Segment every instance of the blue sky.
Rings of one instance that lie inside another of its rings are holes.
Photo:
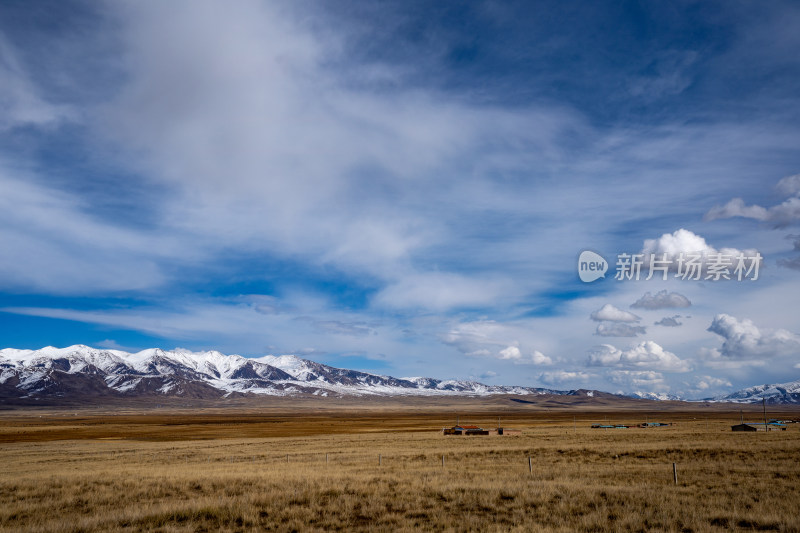
[[[800,378],[800,342],[797,303],[800,292],[800,54],[800,8],[794,3],[681,2],[666,4],[630,2],[306,2],[2,2],[0,14],[0,345],[21,348],[81,344],[129,350],[182,347],[252,355],[293,353],[328,364],[401,376],[480,379],[486,383],[669,393],[701,398],[753,384]],[[756,281],[614,280],[614,263],[619,253],[755,253],[765,258]],[[577,257],[584,248],[600,252],[612,265],[607,278],[584,284],[577,276]]]

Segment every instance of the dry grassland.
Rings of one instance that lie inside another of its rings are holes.
[[[159,418],[130,414],[104,416],[49,413],[37,422],[38,415],[0,416],[0,531],[408,531],[412,530],[499,531],[800,531],[800,425],[791,425],[786,433],[731,433],[732,415],[709,414],[710,421],[695,413],[660,417],[678,423],[668,428],[599,430],[588,427],[603,415],[580,416],[574,426],[572,413],[515,415],[505,424],[524,430],[520,437],[443,437],[434,430],[446,422],[440,414],[404,416],[387,413],[314,418],[221,414],[192,418],[180,413]],[[641,412],[615,417],[632,422],[644,421]],[[488,426],[497,419],[488,415],[471,421]],[[673,482],[672,463],[678,464],[678,485]]]

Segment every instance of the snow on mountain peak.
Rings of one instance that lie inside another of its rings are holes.
[[[488,385],[470,380],[442,380],[424,377],[397,378],[365,372],[332,367],[292,355],[266,355],[255,358],[223,354],[215,350],[195,352],[182,348],[167,351],[159,348],[146,349],[135,353],[75,345],[64,348],[46,347],[38,350],[0,349],[0,392],[8,398],[43,395],[96,394],[106,385],[111,394],[198,394],[204,397],[222,397],[237,393],[281,395],[302,394],[335,395],[470,395],[513,394],[517,395],[570,394],[570,392],[515,386]],[[771,403],[800,403],[800,380],[788,383],[756,386],[706,401],[723,401],[749,403],[765,399]],[[635,392],[629,396],[657,400],[681,400],[673,395],[648,392]]]
[[[247,393],[281,395],[293,394],[340,395],[431,395],[542,394],[541,390],[518,387],[489,386],[471,381],[444,381],[421,377],[407,380],[364,372],[332,367],[292,355],[267,355],[257,358],[249,358],[212,351],[195,352],[182,348],[166,351],[159,348],[152,348],[133,353],[75,345],[65,348],[48,347],[38,350],[0,350],[3,366],[0,384],[8,397],[20,396],[84,394],[88,389],[97,394],[97,377],[113,394],[198,394],[215,397],[227,396],[234,393]],[[77,378],[93,380],[90,387],[81,385]],[[76,377],[65,380],[68,374]]]

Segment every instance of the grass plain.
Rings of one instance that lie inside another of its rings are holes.
[[[739,421],[739,411],[722,408],[659,411],[633,410],[543,409],[474,404],[338,405],[301,403],[300,407],[172,408],[157,410],[118,407],[105,409],[12,409],[0,412],[0,531],[413,531],[800,531],[800,424],[792,424],[786,432],[732,433],[729,427]],[[461,422],[494,427],[499,415],[503,426],[522,429],[522,436],[444,437],[437,430],[456,421],[453,412],[461,412]],[[674,423],[666,428],[590,429],[592,422],[634,423],[657,420]],[[800,411],[790,409],[770,416],[797,417]],[[746,419],[759,420],[758,410],[752,407]],[[673,482],[673,462],[677,465],[678,483]]]

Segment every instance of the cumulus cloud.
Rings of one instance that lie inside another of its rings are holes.
[[[712,258],[719,255],[728,256],[734,259],[739,256],[752,257],[758,252],[753,249],[741,250],[734,248],[722,248],[718,249],[708,244],[703,237],[685,229],[681,228],[671,234],[666,233],[657,239],[648,239],[644,241],[643,248],[641,252],[644,256],[645,266],[649,266],[651,254],[654,254],[656,260],[659,261],[665,258],[669,263],[669,269],[678,270],[680,262],[678,258],[692,254],[699,255],[699,263],[707,263]]]
[[[544,372],[538,375],[538,379],[544,383],[553,386],[562,386],[566,384],[584,383],[590,380],[593,376],[592,374],[581,371],[574,371],[558,370],[560,371]]]
[[[761,330],[749,319],[740,320],[730,315],[724,314],[718,314],[707,330],[718,335],[724,339],[722,346],[709,352],[710,358],[723,358],[735,360],[759,360],[779,356],[795,355],[800,353],[800,336],[783,329],[767,330]]]
[[[530,354],[523,354],[519,348],[515,346],[509,346],[498,353],[498,359],[511,360],[517,364],[552,365],[552,360],[537,350],[533,350]]]
[[[678,358],[675,354],[665,350],[659,345],[652,341],[646,341],[626,350],[621,350],[609,344],[603,344],[590,351],[588,362],[589,366],[624,367],[645,368],[649,370],[655,370],[667,372],[686,372],[690,371],[690,365],[685,361]]]
[[[608,377],[613,383],[630,388],[644,388],[650,391],[662,391],[669,390],[669,386],[665,382],[663,374],[659,372],[651,371],[621,370],[614,370],[607,373]]]
[[[782,178],[777,185],[777,189],[788,197],[783,203],[767,208],[756,205],[747,206],[742,198],[735,198],[722,206],[715,206],[705,214],[705,220],[712,220],[736,217],[748,218],[760,221],[773,223],[779,228],[800,220],[800,174]]]
[[[530,355],[530,359],[533,364],[540,365],[548,365],[552,364],[552,359],[535,349]]]
[[[711,376],[699,376],[697,381],[694,386],[697,390],[701,391],[713,388],[728,387],[732,387],[732,383],[728,380],[723,378],[719,378]]]
[[[518,347],[514,346],[509,346],[499,352],[498,357],[500,359],[505,359],[518,360],[522,358],[522,355]]]
[[[610,337],[635,337],[641,334],[646,334],[646,328],[641,326],[634,326],[626,323],[614,322],[609,323],[605,322],[598,324],[595,334],[599,336]]]
[[[638,308],[652,310],[668,308],[683,308],[691,306],[691,303],[687,297],[677,292],[669,292],[666,290],[662,290],[654,294],[647,292],[638,300],[631,305],[632,308]]]
[[[797,174],[783,178],[777,183],[776,187],[778,190],[787,196],[793,196],[800,195],[800,174]]]
[[[670,317],[663,317],[661,320],[654,322],[654,325],[658,325],[668,327],[678,327],[683,324],[678,320],[682,315],[675,315]]]
[[[637,315],[623,310],[616,307],[611,304],[605,304],[603,307],[591,313],[590,318],[595,321],[626,322],[637,322],[641,319]]]

